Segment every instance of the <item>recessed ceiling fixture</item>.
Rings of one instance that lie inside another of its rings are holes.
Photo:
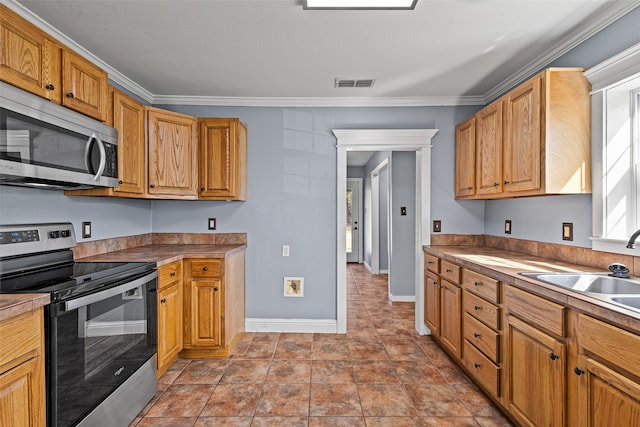
[[[413,10],[418,0],[303,0],[303,9],[319,9],[338,10],[342,9],[369,10]]]
[[[375,82],[375,79],[345,79],[335,78],[334,88],[354,88],[352,87],[361,88],[372,88]]]

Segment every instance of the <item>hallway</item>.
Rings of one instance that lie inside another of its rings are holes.
[[[347,264],[348,334],[247,333],[240,341],[231,360],[179,360],[158,382],[158,393],[131,426],[351,426],[511,426],[509,422],[468,379],[429,337],[420,337],[414,333],[414,303],[388,303],[387,298],[387,275],[370,275],[362,265]]]

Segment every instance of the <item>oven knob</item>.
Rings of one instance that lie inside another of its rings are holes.
[[[60,232],[58,231],[51,231],[49,232],[49,236],[51,239],[55,239],[60,237]]]
[[[62,230],[60,233],[61,237],[69,237],[71,233],[70,234],[70,230]]]

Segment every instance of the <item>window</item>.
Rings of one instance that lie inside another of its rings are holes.
[[[593,249],[619,253],[638,255],[640,251],[627,249],[626,242],[631,234],[640,227],[640,43],[616,56],[588,70],[585,74],[592,84],[592,129],[593,197]]]

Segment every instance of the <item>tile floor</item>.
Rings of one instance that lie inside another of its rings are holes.
[[[414,303],[388,303],[387,298],[387,276],[371,276],[362,265],[348,264],[348,334],[247,333],[243,336],[230,360],[178,360],[158,382],[158,393],[131,426],[378,426],[512,426],[500,412],[469,380],[430,338],[418,336],[414,331]]]

